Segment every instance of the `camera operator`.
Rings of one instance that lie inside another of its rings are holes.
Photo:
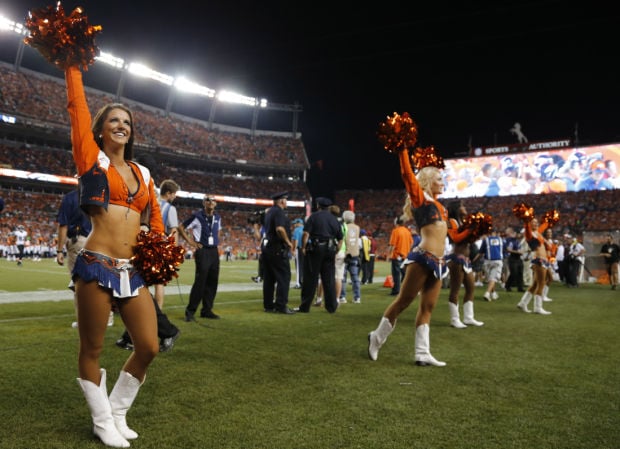
[[[258,271],[257,276],[252,276],[251,280],[256,283],[262,282],[264,274],[262,252],[262,242],[265,235],[264,222],[266,210],[256,211],[251,214],[248,218],[248,223],[252,225],[253,229],[253,233],[256,240],[258,242],[257,249]]]
[[[265,215],[264,227],[265,233],[261,248],[261,254],[263,266],[263,303],[265,312],[272,312],[290,315],[296,313],[288,307],[288,298],[291,276],[291,270],[289,258],[289,253],[293,247],[290,237],[290,220],[284,212],[287,206],[288,192],[282,192],[272,196],[274,204]]]

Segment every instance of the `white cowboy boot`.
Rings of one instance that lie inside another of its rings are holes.
[[[532,298],[532,294],[528,291],[526,291],[517,305],[517,308],[521,309],[523,312],[527,313],[531,313],[531,310],[528,309],[528,305]]]
[[[79,378],[76,379],[84,394],[93,420],[93,433],[106,445],[112,447],[125,448],[130,447],[130,443],[123,437],[115,425],[109,400],[108,400],[106,384],[106,373],[105,369],[100,369],[101,376],[100,385],[97,385],[90,381]]]
[[[386,340],[388,336],[392,333],[396,323],[395,322],[393,326],[390,322],[387,317],[382,317],[382,318],[376,330],[369,333],[368,338],[369,345],[368,346],[368,355],[370,359],[374,361],[377,360],[379,350]]]
[[[429,365],[441,367],[446,366],[446,363],[435,359],[430,353],[429,330],[429,324],[422,324],[416,328],[415,345],[415,364],[419,366],[427,366]]]
[[[550,286],[546,285],[543,288],[542,296],[543,298],[543,302],[552,302],[553,300],[546,295],[548,295],[549,287]]]
[[[448,303],[450,312],[451,320],[451,326],[458,329],[462,329],[468,327],[460,320],[458,304],[455,304],[451,302],[450,302]]]
[[[463,305],[464,324],[469,325],[479,326],[483,326],[484,322],[479,321],[475,320],[474,315],[474,305],[473,301],[466,301]]]
[[[134,400],[138,392],[141,385],[140,381],[125,371],[121,371],[118,379],[111,393],[109,398],[112,414],[116,427],[123,437],[129,440],[138,438],[138,434],[127,426],[126,419],[126,415]]]
[[[543,307],[543,300],[542,296],[538,295],[534,295],[534,307],[533,312],[538,314],[545,315],[550,315],[552,312],[544,310]]]

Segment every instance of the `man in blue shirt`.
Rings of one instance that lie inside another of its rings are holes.
[[[219,316],[212,311],[218,286],[220,266],[218,246],[219,242],[219,233],[221,229],[221,218],[219,214],[215,213],[216,201],[213,196],[206,194],[203,200],[204,209],[197,211],[179,225],[178,231],[191,247],[195,248],[194,256],[195,262],[195,278],[190,293],[189,302],[185,311],[185,322],[195,321],[194,316],[199,304],[202,303],[200,318],[219,319]]]
[[[292,221],[294,228],[292,234],[293,250],[292,248],[295,261],[296,275],[296,282],[294,288],[300,289],[303,281],[303,264],[304,258],[301,249],[302,240],[303,232],[303,226],[304,222],[301,218],[297,218]]]
[[[487,282],[487,290],[484,295],[484,300],[489,301],[500,299],[495,289],[496,283],[501,282],[503,269],[504,243],[502,237],[498,235],[496,230],[492,230],[490,235],[481,240],[482,242],[479,254],[484,257],[484,270],[486,274]]]

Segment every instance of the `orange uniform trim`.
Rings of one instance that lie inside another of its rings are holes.
[[[132,161],[127,161],[139,182],[138,191],[130,193],[122,177],[111,165],[109,159],[96,143],[92,131],[92,120],[87,103],[82,80],[82,72],[76,67],[69,67],[65,73],[68,101],[67,107],[71,122],[71,135],[73,156],[79,177],[94,168],[94,172],[101,170],[107,179],[109,194],[109,203],[124,206],[140,213],[150,205],[150,227],[153,232],[164,233],[164,227],[152,177],[146,183],[140,165]],[[100,202],[104,202],[104,192],[100,192],[102,197],[92,198]]]

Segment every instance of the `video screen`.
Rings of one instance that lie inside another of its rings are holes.
[[[446,159],[444,174],[445,190],[442,198],[496,196],[506,196],[526,194],[541,194],[596,190],[608,190],[620,188],[620,179],[617,168],[620,163],[620,144],[605,145],[536,152],[530,152],[451,159]]]

